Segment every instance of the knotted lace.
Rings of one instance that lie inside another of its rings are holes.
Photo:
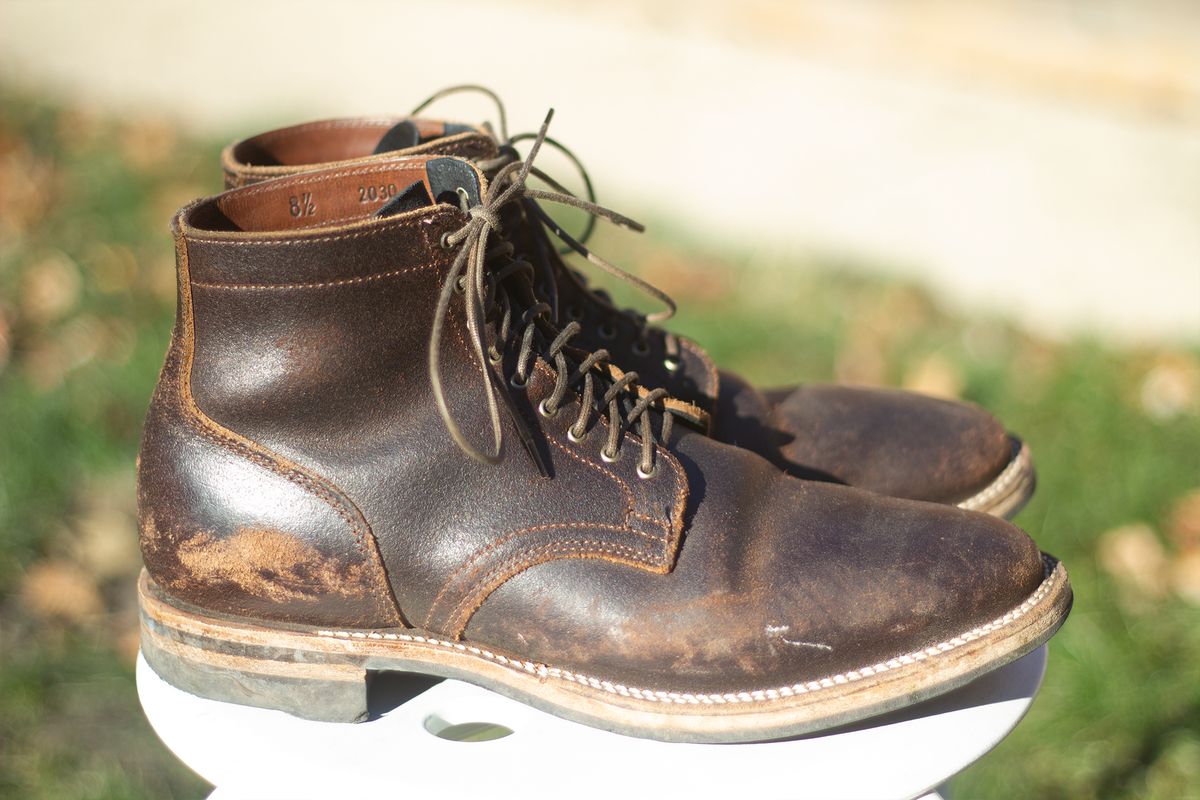
[[[638,425],[642,450],[637,473],[645,478],[655,474],[655,445],[651,409],[661,412],[660,440],[668,441],[674,414],[660,402],[669,394],[663,389],[647,390],[637,385],[637,373],[603,369],[610,353],[599,349],[578,360],[568,354],[568,343],[582,328],[574,321],[557,331],[549,322],[550,305],[541,300],[522,304],[514,281],[531,276],[534,267],[526,260],[514,257],[514,246],[503,237],[502,210],[509,204],[538,199],[575,206],[618,225],[640,230],[641,225],[616,212],[565,193],[531,189],[526,184],[534,160],[545,139],[552,111],[535,137],[528,158],[508,162],[493,175],[487,196],[480,204],[470,206],[465,189],[458,189],[460,205],[469,218],[464,226],[442,238],[444,247],[459,249],[441,287],[429,345],[429,373],[438,410],[451,436],[463,451],[484,463],[498,463],[502,452],[503,430],[499,407],[503,402],[524,444],[543,475],[549,474],[525,422],[505,388],[496,386],[496,377],[487,364],[500,362],[503,348],[511,341],[520,341],[511,385],[521,390],[527,384],[535,355],[542,355],[556,373],[554,388],[539,406],[539,413],[550,418],[558,413],[570,390],[578,389],[579,413],[567,433],[576,442],[586,437],[594,413],[604,413],[609,423],[607,439],[600,455],[607,461],[617,459],[624,430]],[[440,352],[447,316],[456,292],[463,294],[468,331],[481,373],[493,438],[493,453],[483,453],[469,442],[449,407],[441,377]],[[489,321],[495,326],[497,346],[488,348],[485,327]],[[593,263],[609,263],[596,256]]]
[[[538,221],[566,245],[563,253],[574,252],[612,276],[635,287],[664,306],[660,311],[644,314],[634,309],[616,309],[610,296],[602,290],[588,288],[582,275],[577,275],[580,283],[616,312],[623,314],[634,323],[637,340],[643,347],[652,324],[667,320],[675,314],[676,304],[669,295],[643,279],[595,255],[586,246],[599,215],[592,209],[600,209],[589,173],[574,152],[560,142],[546,135],[544,129],[536,133],[508,134],[506,109],[502,101],[494,91],[480,85],[464,84],[445,88],[435,93],[413,109],[410,115],[415,116],[440,99],[459,93],[479,93],[490,99],[497,108],[499,128],[498,133],[485,125],[501,147],[498,157],[476,161],[477,165],[485,174],[494,175],[507,166],[522,160],[515,146],[520,141],[535,140],[535,149],[543,143],[552,146],[565,156],[579,173],[585,188],[586,200],[580,199],[547,173],[531,165],[527,171],[550,186],[555,192],[526,189],[522,203],[530,219]],[[550,200],[582,210],[588,215],[584,230],[577,238],[570,235],[540,207],[538,199]],[[557,285],[549,257],[542,255],[543,281],[548,293],[553,319],[560,320]],[[678,367],[678,338],[663,330],[668,359],[667,368]],[[625,219],[625,227],[641,232],[645,229],[640,225]],[[532,162],[533,149],[526,160],[526,164]]]

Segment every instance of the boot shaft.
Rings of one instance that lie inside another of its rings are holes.
[[[316,121],[272,130],[227,146],[221,157],[227,187],[240,186],[302,171],[365,163],[400,155],[439,154],[457,156],[482,164],[493,163],[502,147],[490,129],[417,117],[385,117],[377,118],[342,118]],[[582,276],[565,264],[539,222],[527,220],[511,232],[519,247],[541,259],[548,271],[539,294],[552,304],[559,326],[576,320],[582,327],[577,341],[589,350],[607,349],[628,369],[637,372],[642,385],[665,388],[672,396],[689,401],[710,416],[715,414],[721,381],[717,368],[703,348],[690,339],[673,335],[613,305],[605,294],[590,290]]]
[[[539,410],[558,380],[551,364],[535,358],[525,386],[512,388],[513,347],[498,362],[481,364],[470,348],[463,297],[455,294],[441,341],[441,377],[450,411],[480,448],[486,448],[486,400],[479,388],[482,369],[504,385],[551,474],[546,479],[519,445],[505,446],[496,465],[479,464],[460,451],[439,416],[428,373],[428,347],[434,307],[456,253],[444,238],[470,221],[460,209],[441,204],[381,219],[372,216],[385,201],[359,203],[361,186],[383,186],[392,197],[415,181],[428,182],[425,159],[402,159],[272,181],[200,202],[182,211],[176,223],[180,310],[168,358],[149,413],[138,472],[143,551],[150,574],[174,596],[211,610],[313,624],[412,625],[453,635],[465,625],[481,592],[537,560],[584,554],[659,572],[668,569],[681,527],[687,486],[682,467],[661,447],[662,469],[653,479],[640,479],[634,452],[610,462],[600,455],[609,422],[597,417],[585,439],[567,435],[578,413],[578,396],[551,418]],[[453,568],[471,551],[480,553],[467,570]],[[511,419],[504,419],[507,442],[518,441]]]
[[[499,153],[498,143],[490,133],[482,128],[438,120],[395,117],[356,117],[322,120],[272,130],[232,144],[224,149],[221,158],[226,188],[235,188],[297,173],[297,165],[309,169],[359,165],[365,160],[384,161],[393,159],[398,155],[411,156],[434,155],[460,157],[469,160],[494,159]]]

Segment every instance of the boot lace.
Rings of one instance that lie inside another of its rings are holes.
[[[586,200],[577,198],[571,191],[541,169],[531,166],[528,172],[548,184],[555,191],[546,193],[529,187],[521,201],[528,218],[539,222],[564,244],[559,254],[577,253],[590,263],[616,278],[635,287],[664,306],[662,310],[647,315],[633,308],[618,309],[604,289],[589,288],[587,278],[577,271],[574,276],[584,290],[596,297],[614,315],[622,315],[633,325],[635,332],[634,352],[642,356],[649,352],[648,342],[652,331],[663,335],[666,354],[665,367],[673,373],[679,366],[679,342],[676,336],[653,325],[671,318],[676,310],[676,303],[668,294],[641,278],[597,256],[585,246],[600,215],[592,211],[599,208],[590,175],[577,155],[565,145],[541,131],[508,135],[506,108],[495,92],[481,85],[463,84],[445,88],[433,94],[410,112],[410,116],[415,116],[437,101],[454,94],[467,93],[482,94],[493,102],[497,110],[499,127],[498,134],[488,123],[484,126],[501,147],[498,157],[476,161],[481,171],[490,176],[509,165],[522,160],[515,144],[534,139],[538,148],[543,143],[557,149],[576,169],[585,187]],[[540,207],[538,199],[550,200],[585,211],[588,216],[584,228],[577,238],[568,233]],[[553,319],[561,321],[557,285],[550,255],[541,253],[542,276]],[[625,218],[622,225],[638,232],[644,231],[643,226]],[[601,322],[600,333],[614,329],[610,321]]]
[[[537,354],[553,366],[556,384],[537,409],[542,416],[555,417],[573,390],[579,398],[579,413],[567,433],[574,442],[585,439],[594,416],[606,416],[609,425],[601,457],[608,462],[619,458],[623,433],[636,427],[641,441],[641,457],[636,468],[640,477],[651,477],[656,471],[652,408],[662,417],[657,440],[668,442],[674,414],[662,401],[670,395],[666,390],[639,387],[637,372],[623,372],[608,363],[609,353],[605,348],[583,355],[568,344],[582,329],[576,320],[557,330],[550,321],[551,306],[543,300],[522,301],[521,287],[531,287],[532,263],[515,255],[515,247],[503,235],[502,212],[507,205],[537,199],[574,206],[617,225],[639,229],[640,225],[618,213],[566,193],[534,189],[525,185],[535,158],[546,137],[552,110],[536,136],[527,159],[507,162],[494,173],[486,196],[480,204],[469,205],[466,190],[459,188],[460,205],[469,218],[463,226],[443,237],[443,247],[459,249],[439,293],[428,353],[429,374],[438,410],[453,439],[464,452],[483,463],[499,462],[504,438],[499,406],[503,403],[527,451],[544,477],[550,475],[529,430],[506,388],[497,385],[499,379],[488,365],[501,363],[503,349],[516,342],[515,370],[508,384],[519,390],[525,389]],[[441,376],[440,351],[448,313],[456,293],[462,293],[471,343],[481,370],[493,441],[493,452],[484,453],[469,442],[449,407]],[[496,345],[488,346],[486,325],[494,326]]]

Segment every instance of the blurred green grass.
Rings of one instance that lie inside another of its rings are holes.
[[[595,247],[663,287],[681,303],[673,327],[702,341],[719,361],[764,384],[832,379],[905,386],[962,397],[987,405],[1033,445],[1039,466],[1040,492],[1017,521],[1069,567],[1076,591],[1074,615],[1053,643],[1046,688],[1026,721],[993,752],[957,780],[960,798],[1174,798],[1200,796],[1200,468],[1200,363],[1196,348],[1118,348],[1095,340],[1049,341],[1010,325],[1003,317],[946,313],[929,294],[858,264],[749,251],[718,252],[670,228],[653,238],[603,234]],[[189,140],[163,120],[110,118],[102,112],[48,104],[0,85],[0,796],[86,798],[201,797],[206,786],[164,750],[140,715],[131,674],[137,644],[133,581],[137,568],[132,472],[141,418],[160,365],[173,312],[173,258],[166,220],[181,203],[219,188],[218,143]]]

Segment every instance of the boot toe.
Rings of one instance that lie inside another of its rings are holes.
[[[991,414],[969,403],[942,400],[905,391],[825,385],[808,385],[795,388],[774,407],[774,419],[783,439],[781,450],[788,470],[802,477],[818,477],[895,497],[943,503],[961,503],[989,486],[1013,460],[1015,444],[1003,426]],[[772,396],[777,399],[783,394],[776,390]]]
[[[829,678],[938,645],[996,620],[1023,603],[1044,579],[1039,549],[1023,532],[999,519],[947,506],[882,497],[847,487],[793,480],[758,459],[746,481],[709,481],[673,569],[667,575],[651,575],[596,561],[561,560],[538,565],[511,579],[485,602],[467,627],[466,638],[520,649],[529,656],[631,684],[682,692],[721,692],[786,686]],[[595,591],[562,603],[564,587],[606,587]]]

